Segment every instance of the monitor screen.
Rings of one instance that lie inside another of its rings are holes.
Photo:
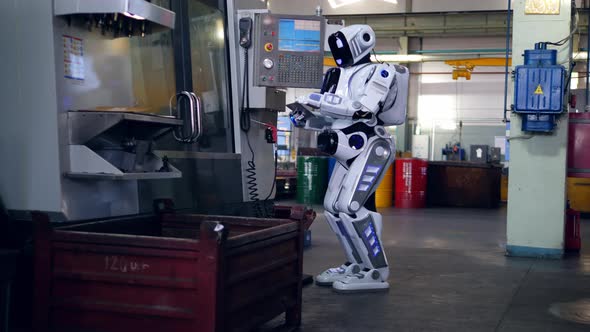
[[[321,52],[321,22],[317,20],[287,19],[280,19],[279,24],[279,50],[282,51],[305,52]]]

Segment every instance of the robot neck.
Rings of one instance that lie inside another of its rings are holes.
[[[361,64],[371,63],[371,55],[369,52],[367,55],[353,65],[354,66],[363,65]]]

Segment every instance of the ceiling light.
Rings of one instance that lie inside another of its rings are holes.
[[[588,52],[574,52],[573,55],[573,59],[577,61],[582,60],[586,60],[588,57]]]
[[[361,1],[362,0],[328,0],[329,3],[332,8],[336,8],[340,7],[354,3]]]
[[[398,1],[396,0],[384,0],[382,1],[394,4],[398,4]]]

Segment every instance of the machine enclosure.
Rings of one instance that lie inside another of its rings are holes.
[[[522,130],[532,132],[549,132],[554,129],[556,116],[563,112],[563,103],[565,68],[557,63],[557,51],[544,49],[540,46],[536,46],[535,50],[525,50],[524,59],[524,65],[515,66],[515,97],[514,112],[523,115]]]

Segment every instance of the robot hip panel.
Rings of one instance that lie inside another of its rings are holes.
[[[324,131],[319,134],[317,140],[317,146],[319,150],[330,155],[336,154],[338,148],[339,140],[338,134],[334,131]]]
[[[361,132],[356,132],[348,135],[339,130],[328,130],[318,134],[317,144],[318,148],[323,152],[333,156],[340,161],[344,162],[353,158],[361,154],[367,144],[368,138],[366,134]]]

